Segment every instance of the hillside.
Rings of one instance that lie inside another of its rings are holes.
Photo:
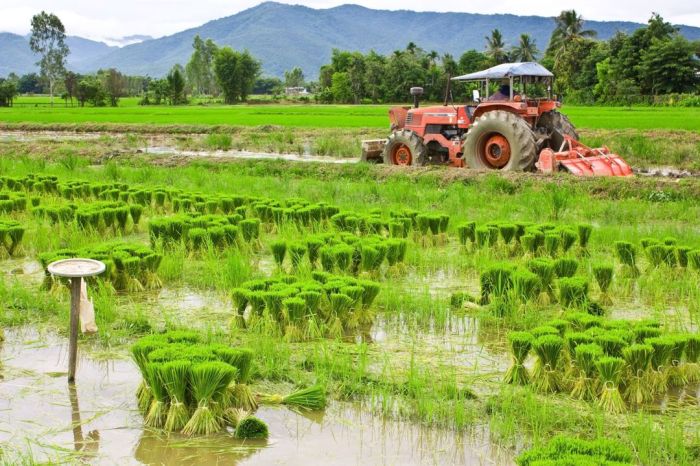
[[[552,18],[536,16],[492,15],[374,10],[354,5],[345,5],[328,9],[314,9],[302,6],[267,2],[234,15],[209,22],[201,26],[164,37],[118,48],[105,45],[76,49],[71,45],[72,53],[69,64],[79,71],[85,72],[107,67],[115,67],[127,73],[157,76],[165,74],[174,63],[186,64],[191,52],[191,43],[195,35],[213,39],[216,43],[240,49],[246,48],[262,61],[265,75],[281,76],[286,69],[301,65],[307,77],[315,77],[320,66],[328,61],[333,48],[366,51],[373,49],[384,54],[403,47],[411,40],[425,49],[452,54],[457,57],[464,51],[472,48],[480,50],[484,48],[484,37],[497,27],[502,31],[508,45],[514,44],[521,33],[529,33],[541,50],[545,48],[554,25]],[[10,71],[27,72],[35,60],[28,51],[22,52],[21,36],[5,39],[8,34],[1,34],[0,49],[10,51],[6,56],[0,56],[0,76]],[[609,38],[618,30],[630,32],[641,26],[639,23],[586,21],[586,27],[595,30],[601,39]],[[681,26],[681,32],[690,39],[700,39],[700,27]]]

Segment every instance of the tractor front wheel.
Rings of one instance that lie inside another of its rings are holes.
[[[537,158],[534,134],[527,122],[522,118],[510,112],[497,110],[487,112],[476,120],[468,131],[463,146],[463,152],[467,167],[475,169],[488,169],[508,171],[527,171],[532,169]]]
[[[403,129],[394,132],[389,136],[383,152],[383,160],[385,164],[409,166],[412,165],[420,166],[425,165],[427,157],[427,150],[420,137],[415,133],[409,130]]]

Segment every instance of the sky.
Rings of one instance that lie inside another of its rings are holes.
[[[261,0],[118,0],[0,0],[0,31],[22,34],[28,33],[31,16],[42,10],[55,13],[63,22],[69,35],[75,35],[116,44],[113,39],[133,35],[145,35],[160,37],[198,26],[210,20],[228,16],[261,3]],[[377,9],[482,13],[508,13],[522,15],[555,16],[562,10],[573,8],[586,19],[599,20],[618,20],[646,22],[652,11],[660,13],[667,21],[700,27],[700,2],[691,0],[615,0],[567,0],[553,1],[491,0],[484,2],[473,2],[462,0],[444,0],[437,2],[410,0],[399,1],[377,0],[366,1],[360,0],[331,1],[327,0],[303,0],[291,1],[279,0],[283,3],[300,4],[314,8],[327,8],[347,3],[353,3]]]

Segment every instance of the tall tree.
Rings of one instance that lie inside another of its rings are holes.
[[[491,33],[491,35],[485,37],[486,41],[486,53],[496,65],[507,62],[507,54],[505,50],[505,45],[502,34],[499,29],[494,29]]]
[[[553,56],[556,62],[569,44],[583,38],[592,38],[596,36],[595,30],[588,30],[584,29],[584,21],[583,17],[578,15],[574,9],[562,11],[555,19],[555,28],[552,33],[546,53]]]
[[[171,105],[178,105],[184,103],[186,99],[185,94],[185,80],[181,65],[175,64],[171,69],[166,78],[168,85],[168,95]]]
[[[529,34],[521,34],[520,36],[518,45],[514,47],[511,53],[511,58],[515,61],[527,62],[531,61],[535,61],[539,52],[534,41]]]
[[[300,67],[294,67],[293,69],[284,72],[285,82],[285,87],[304,87],[305,79],[303,71]]]
[[[47,13],[43,11],[40,14],[34,15],[31,21],[31,28],[30,47],[33,52],[41,57],[37,63],[40,67],[41,75],[49,84],[49,89],[51,104],[53,106],[54,87],[57,81],[62,77],[65,72],[65,68],[66,58],[69,53],[69,49],[65,42],[66,35],[64,26],[60,20],[56,15]]]
[[[229,47],[224,47],[218,51],[214,61],[214,68],[216,77],[219,84],[224,95],[224,101],[228,104],[233,104],[239,101],[244,101],[251,92],[258,76],[260,72],[260,64],[248,51],[240,52],[235,51]]]
[[[212,95],[216,93],[216,80],[214,74],[214,59],[219,48],[211,39],[203,40],[197,34],[193,40],[193,52],[185,68],[187,78],[193,89],[193,91],[201,95]]]
[[[110,104],[112,107],[116,107],[120,98],[127,94],[127,81],[125,76],[117,70],[111,67],[110,69],[102,73],[103,86]]]
[[[64,77],[64,85],[66,92],[67,97],[69,98],[72,106],[73,99],[77,94],[77,87],[79,80],[79,75],[71,71],[67,71]]]

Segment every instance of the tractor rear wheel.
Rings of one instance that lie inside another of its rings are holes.
[[[580,139],[573,125],[568,118],[568,117],[555,110],[554,110],[541,114],[537,124],[537,127],[545,129],[550,136],[549,139],[549,147],[555,151],[559,151],[564,141],[564,136],[568,136],[575,140]]]
[[[469,168],[480,169],[490,169],[508,171],[527,171],[532,169],[537,158],[535,138],[532,130],[524,119],[510,112],[498,110],[488,112],[476,119],[476,120],[468,131],[463,146],[463,152],[466,164]]]
[[[385,164],[410,166],[411,165],[421,166],[426,164],[427,158],[427,150],[420,137],[412,131],[406,129],[402,129],[392,133],[389,137],[383,151],[383,160]]]

